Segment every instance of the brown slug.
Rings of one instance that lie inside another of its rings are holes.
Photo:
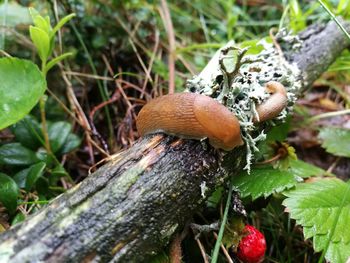
[[[177,93],[175,94],[162,96],[155,99],[146,104],[141,110],[136,121],[137,128],[141,136],[158,132],[162,132],[184,138],[191,139],[199,139],[208,138],[211,145],[216,148],[220,148],[226,150],[230,150],[239,145],[243,144],[240,133],[240,125],[238,119],[224,106],[215,100],[207,96],[195,93]]]
[[[224,106],[217,101],[207,96],[195,93],[175,93],[177,94],[166,95],[152,100],[143,107],[138,115],[136,122],[137,128],[141,136],[160,132],[188,139],[199,139],[208,138],[211,145],[216,148],[220,148],[228,151],[238,146],[243,144],[240,132],[240,125],[237,117]],[[283,109],[286,106],[287,100],[286,92],[282,84],[274,81],[270,81],[265,85],[268,92],[272,93],[271,97],[256,108],[259,115],[259,120],[254,120],[254,122],[261,122],[276,117]]]

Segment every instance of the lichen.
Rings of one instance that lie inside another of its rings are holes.
[[[245,169],[249,172],[254,152],[258,151],[257,144],[260,141],[265,139],[266,135],[264,131],[259,131],[261,127],[252,121],[257,117],[256,105],[263,103],[271,95],[267,93],[264,86],[268,81],[277,81],[284,85],[287,91],[288,103],[287,107],[274,119],[268,121],[272,126],[284,121],[296,101],[296,95],[302,85],[300,77],[300,72],[296,65],[292,65],[286,61],[283,55],[283,50],[295,50],[301,47],[300,41],[297,37],[290,34],[284,29],[275,35],[275,45],[264,40],[260,41],[257,45],[262,45],[263,49],[260,53],[253,55],[246,55],[248,48],[240,48],[230,42],[218,51],[200,74],[187,81],[187,90],[209,96],[216,99],[236,115],[240,122],[242,137],[247,148],[246,164]]]

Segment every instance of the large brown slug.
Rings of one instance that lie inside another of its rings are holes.
[[[210,144],[216,148],[220,148],[226,150],[230,150],[239,145],[243,144],[240,133],[240,127],[238,119],[224,106],[215,100],[207,96],[194,93],[176,93],[178,94],[167,95],[154,99],[145,105],[140,112],[137,118],[137,128],[141,136],[148,134],[160,132],[190,139],[199,139],[208,138]]]
[[[240,132],[240,125],[237,117],[224,106],[215,100],[207,96],[194,93],[177,93],[156,98],[145,105],[141,110],[137,118],[136,125],[141,136],[154,133],[160,132],[188,139],[199,139],[208,138],[211,145],[216,148],[220,148],[228,151],[238,146],[243,144]],[[265,85],[268,92],[273,93],[269,99],[257,107],[257,111],[259,116],[259,120],[254,122],[261,122],[276,117],[283,109],[286,106],[287,100],[286,92],[282,84],[274,81],[270,81]]]

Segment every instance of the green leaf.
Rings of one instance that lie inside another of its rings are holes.
[[[334,127],[329,127],[325,128],[322,128],[318,136],[323,142],[322,143],[322,147],[326,149],[326,151],[335,155],[340,156],[346,157],[350,157],[350,131],[349,129],[345,129]]]
[[[81,142],[81,139],[76,135],[72,133],[70,133],[67,138],[59,152],[60,154],[64,154],[70,152],[75,149],[78,148]]]
[[[51,175],[48,177],[49,181],[49,185],[54,186],[56,186],[58,181],[60,178],[68,175],[67,171],[64,168],[61,164],[59,164],[51,171]]]
[[[1,173],[0,174],[0,201],[6,208],[11,214],[14,213],[17,207],[17,198],[19,194],[19,190],[16,183],[12,178],[5,174]]]
[[[34,165],[33,165],[29,168],[28,175],[26,179],[25,187],[26,191],[30,191],[33,187],[36,182],[42,175],[46,166],[46,163],[42,162],[40,162]]]
[[[70,133],[71,129],[71,124],[67,122],[61,121],[57,122],[55,122],[48,125],[48,131],[51,148],[51,150],[55,153],[62,148],[68,137]]]
[[[217,206],[220,201],[222,197],[222,192],[223,194],[224,188],[222,187],[218,187],[211,195],[207,200],[207,206],[210,207],[217,207]]]
[[[36,155],[36,153],[29,149],[23,146],[19,143],[7,143],[9,144],[2,145],[0,148],[0,164],[13,165],[21,165],[23,166],[32,164],[38,162],[39,160]]]
[[[283,205],[287,207],[292,218],[296,220],[298,224],[302,225],[305,238],[313,238],[315,251],[326,250],[325,257],[331,262],[346,262],[346,259],[350,257],[350,228],[348,227],[350,223],[350,185],[336,178],[324,179],[311,183],[298,184],[296,188],[283,193],[288,197],[284,200]]]
[[[54,66],[59,62],[68,57],[73,55],[73,53],[69,52],[70,53],[65,53],[57,57],[56,57],[49,62],[47,64],[45,68],[46,72],[45,73],[47,72]]]
[[[48,34],[43,30],[37,27],[30,26],[29,30],[30,32],[30,36],[36,48],[37,48],[38,54],[42,61],[46,62],[50,54],[50,39]]]
[[[306,27],[305,18],[303,14],[299,4],[297,0],[289,0],[290,12],[290,27],[295,31],[293,32],[297,32],[305,28]]]
[[[40,176],[42,177],[39,177],[35,185],[35,188],[38,193],[39,194],[44,195],[48,195],[49,191],[50,193],[49,186],[49,180],[47,178]]]
[[[12,219],[11,226],[12,226],[21,222],[25,220],[26,216],[22,213],[21,212],[17,213],[13,220]]]
[[[40,127],[41,129],[40,125],[35,118],[29,115],[27,115],[20,121],[15,124],[11,127],[11,131],[15,134],[16,138],[17,142],[18,141],[24,146],[33,150],[37,150],[42,144],[43,137]]]
[[[307,178],[313,176],[318,176],[326,174],[326,171],[318,167],[311,164],[305,162],[301,160],[291,160],[289,161],[290,167],[290,172],[296,176],[303,178]],[[332,175],[328,173],[327,173],[327,175]]]
[[[32,18],[33,22],[36,16],[40,16],[39,12],[34,8],[33,7],[29,7],[28,9],[29,13]]]
[[[30,170],[30,166],[29,168],[24,169],[18,172],[13,176],[13,180],[17,183],[18,187],[23,189],[25,188],[26,180],[28,176]]]
[[[38,15],[33,19],[33,21],[35,26],[40,29],[47,33],[49,35],[52,30],[51,26],[52,25],[48,24],[47,20],[45,20],[42,16]]]
[[[267,197],[273,193],[277,193],[281,192],[286,189],[293,187],[297,184],[297,180],[291,172],[287,171],[283,171],[269,167],[265,167],[261,168],[253,168],[250,174],[248,174],[245,172],[240,174],[232,179],[233,184],[238,188],[240,192],[242,197],[251,196],[253,200],[254,200],[262,196]]]
[[[57,24],[54,28],[52,32],[51,33],[50,38],[52,38],[57,31],[61,28],[62,28],[65,23],[66,23],[74,17],[77,15],[75,13],[71,13],[73,14],[70,14],[62,18]]]
[[[266,141],[277,141],[281,142],[285,140],[287,137],[287,136],[290,129],[291,116],[287,117],[286,121],[280,125],[273,127],[267,134]]]
[[[341,15],[345,17],[349,11],[350,9],[350,0],[341,0],[338,2],[337,11],[337,15]]]
[[[46,88],[46,81],[42,74],[36,65],[29,61],[15,58],[0,58],[0,130],[20,120],[35,106],[39,99],[43,94]]]

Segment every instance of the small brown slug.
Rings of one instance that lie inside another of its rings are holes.
[[[141,136],[158,132],[162,132],[184,138],[191,139],[199,139],[208,138],[211,145],[216,148],[220,148],[226,150],[231,150],[235,147],[243,144],[240,132],[240,125],[238,119],[224,106],[215,100],[207,96],[194,93],[177,93],[175,94],[162,96],[151,101],[143,107],[138,115],[136,123],[139,132]]]
[[[287,93],[284,86],[280,83],[276,81],[269,81],[265,86],[266,91],[272,94],[266,101],[259,105],[258,105],[256,109],[258,114],[259,119],[255,118],[254,117],[254,122],[264,122],[264,121],[272,119],[278,116],[281,111],[286,107],[287,103]]]

